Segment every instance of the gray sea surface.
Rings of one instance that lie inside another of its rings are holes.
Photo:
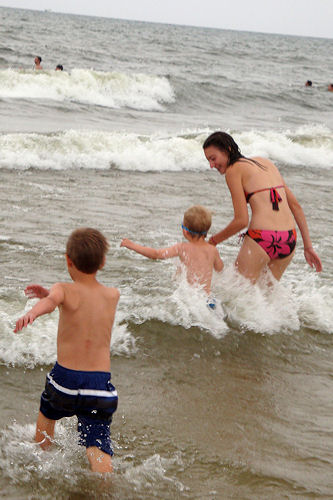
[[[332,77],[332,40],[206,29],[0,8],[0,223],[0,496],[7,499],[249,499],[332,499],[333,427],[333,307],[332,278],[333,96],[326,88]],[[33,442],[34,427],[46,374],[56,360],[57,313],[42,317],[18,336],[12,333],[16,319],[33,304],[22,293],[28,283],[40,283],[47,287],[58,281],[68,281],[64,255],[67,235],[78,226],[93,226],[103,231],[110,243],[106,266],[98,276],[104,284],[119,287],[121,294],[111,345],[112,381],[119,393],[119,405],[111,427],[115,453],[113,478],[102,479],[89,472],[84,450],[77,443],[75,418],[57,423],[54,448],[45,454]],[[214,276],[213,290],[218,303],[217,311],[208,310],[202,291],[191,289],[183,278],[175,279],[176,261],[151,261],[120,247],[123,236],[150,246],[163,247],[181,240],[182,215],[189,206],[200,203],[214,210],[212,232],[222,229],[233,216],[232,203],[223,177],[210,170],[201,146],[206,136],[217,128],[231,132],[246,155],[265,155],[275,162],[305,210],[314,247],[322,259],[324,272],[317,274],[305,263],[299,234],[296,255],[281,281],[268,288],[264,279],[253,287],[235,273],[233,265],[240,245],[236,236],[218,247],[226,267],[221,276]],[[43,72],[32,70],[35,55],[42,55]],[[64,64],[64,72],[54,72],[56,64]],[[304,86],[306,79],[314,80],[312,89]]]

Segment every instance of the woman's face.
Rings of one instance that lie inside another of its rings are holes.
[[[229,155],[224,151],[219,150],[219,149],[214,146],[208,146],[204,151],[206,158],[209,162],[210,168],[216,168],[222,176],[223,175],[224,175],[229,165]]]

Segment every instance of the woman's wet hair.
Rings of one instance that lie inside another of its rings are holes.
[[[238,161],[247,161],[251,162],[255,164],[261,168],[265,169],[265,167],[255,160],[246,157],[242,154],[238,145],[234,140],[231,135],[225,132],[220,131],[216,131],[209,136],[205,141],[203,145],[204,150],[211,146],[215,147],[219,150],[228,154],[229,158],[229,166],[233,164]]]
[[[228,134],[224,132],[220,131],[216,131],[209,136],[205,141],[203,145],[204,150],[211,146],[213,146],[220,150],[220,151],[225,152],[229,155],[229,165],[231,165],[241,158],[245,157],[242,155],[239,147],[232,137]]]

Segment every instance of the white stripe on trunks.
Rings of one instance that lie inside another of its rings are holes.
[[[108,398],[113,397],[117,397],[117,390],[112,391],[108,391],[93,389],[69,389],[60,385],[48,374],[47,377],[51,385],[52,385],[59,391],[66,394],[71,395],[76,395],[91,396],[106,397]]]

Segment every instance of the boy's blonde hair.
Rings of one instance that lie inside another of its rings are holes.
[[[206,235],[211,226],[212,220],[212,213],[204,207],[200,205],[196,205],[189,208],[184,214],[183,222],[184,226],[195,234],[199,235]]]
[[[66,246],[66,253],[79,271],[88,274],[92,274],[98,271],[101,267],[104,261],[105,254],[107,253],[109,246],[107,240],[100,231],[92,228],[79,228],[71,233]]]

